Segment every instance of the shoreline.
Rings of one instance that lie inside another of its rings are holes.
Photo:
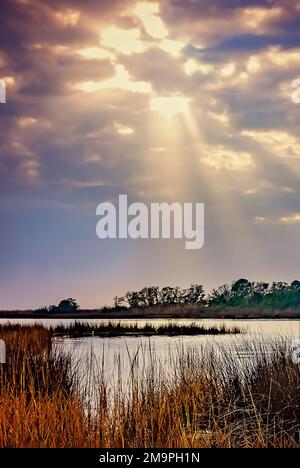
[[[32,310],[22,310],[0,311],[0,319],[79,319],[126,319],[130,320],[141,319],[153,320],[158,319],[232,319],[240,320],[261,319],[300,319],[300,309],[271,310],[235,309],[199,309],[199,307],[187,306],[168,306],[166,307],[150,307],[146,309],[130,309],[130,311],[103,311],[100,309],[83,309],[76,312],[54,313],[47,314]]]

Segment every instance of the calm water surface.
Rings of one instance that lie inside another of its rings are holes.
[[[209,348],[218,352],[223,349],[233,353],[242,365],[245,360],[251,359],[251,343],[259,343],[265,346],[270,340],[281,337],[291,343],[296,338],[300,338],[300,320],[257,320],[205,319],[161,319],[151,320],[137,319],[133,320],[124,319],[122,320],[110,320],[123,323],[137,323],[142,326],[150,322],[156,325],[173,322],[180,324],[196,323],[207,326],[224,325],[228,327],[238,326],[245,332],[241,335],[201,336],[182,336],[171,337],[161,336],[145,337],[127,336],[107,338],[92,337],[75,339],[67,338],[55,339],[55,345],[66,352],[71,353],[73,361],[79,365],[83,376],[87,368],[93,367],[95,376],[99,376],[103,372],[107,380],[114,386],[121,373],[123,382],[130,378],[133,363],[145,372],[145,370],[153,358],[158,359],[163,367],[167,368],[170,364],[170,357],[176,354],[180,349],[202,351]],[[74,323],[74,319],[0,319],[0,324],[8,323],[39,324],[46,326],[66,325]],[[92,325],[109,322],[108,320],[98,319],[87,319],[79,321]]]

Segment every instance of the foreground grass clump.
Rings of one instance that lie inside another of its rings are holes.
[[[88,398],[88,388],[80,382],[77,364],[67,355],[54,349],[52,345],[52,331],[39,326],[27,327],[0,326],[0,339],[6,340],[8,363],[0,367],[0,447],[194,447],[300,447],[300,378],[299,365],[293,363],[284,341],[278,340],[263,346],[254,343],[248,346],[252,357],[244,362],[242,371],[235,353],[225,348],[218,353],[206,348],[199,348],[199,352],[185,350],[180,348],[163,363],[151,352],[149,361],[134,357],[131,364],[130,379],[123,388],[121,383],[113,389],[106,380],[100,364],[100,369],[92,361],[80,363],[86,368],[86,379],[97,398],[91,403]]]
[[[183,325],[185,324],[170,323],[158,325],[146,324],[141,326],[137,323],[131,324],[127,324],[124,322],[110,322],[97,324],[93,325],[77,321],[69,326],[62,325],[58,326],[54,330],[54,334],[57,336],[82,337],[87,336],[117,336],[128,335],[149,336],[162,335],[169,336],[192,335],[213,335],[236,334],[241,333],[241,329],[237,327],[232,327],[230,328],[223,325],[210,327],[205,326],[194,323]]]

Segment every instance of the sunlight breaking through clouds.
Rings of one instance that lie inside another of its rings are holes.
[[[280,218],[280,222],[284,224],[292,224],[299,223],[300,221],[300,213],[294,213],[286,216],[284,216]]]
[[[237,171],[250,169],[254,167],[254,163],[253,159],[251,155],[245,152],[236,151],[224,148],[223,146],[208,146],[200,149],[200,153],[205,155],[201,157],[201,161],[206,165],[219,170],[225,169],[226,170],[237,170]]]
[[[186,74],[190,76],[196,73],[197,72],[201,74],[207,75],[213,71],[213,66],[209,64],[205,64],[198,61],[194,59],[188,59],[184,64],[184,69]]]
[[[76,26],[80,18],[81,13],[77,10],[67,9],[69,10],[56,12],[55,15],[64,26],[67,27],[69,26],[74,27]]]
[[[158,15],[159,11],[159,3],[142,2],[137,4],[133,11],[136,16],[141,20],[145,29],[150,36],[156,39],[162,39],[168,36],[168,31],[162,20]]]
[[[20,118],[18,121],[19,126],[25,128],[34,125],[36,122],[37,124],[37,119],[36,119],[32,117],[22,117],[24,118]]]
[[[247,7],[243,10],[242,15],[242,20],[246,26],[250,28],[255,30],[259,27],[265,26],[265,24],[277,18],[279,18],[282,13],[282,8],[278,7],[266,8],[262,6]]]
[[[122,29],[115,26],[111,26],[101,31],[101,44],[106,47],[114,49],[118,52],[126,55],[130,55],[134,53],[141,53],[145,51],[145,45],[141,38],[141,32],[138,28],[130,29]]]
[[[260,131],[262,130],[249,131],[251,130],[244,130],[242,133],[243,136],[249,137],[261,144],[267,149],[276,154],[282,158],[300,158],[300,142],[298,138],[286,132],[278,130]]]
[[[201,1],[169,0],[162,2],[123,0],[119,2],[67,0],[63,2],[28,0],[4,1],[11,6],[0,16],[1,34],[8,39],[0,51],[0,66],[6,87],[8,105],[1,106],[0,151],[1,193],[20,205],[27,221],[30,217],[35,227],[40,219],[38,204],[47,212],[49,205],[57,217],[62,206],[82,211],[74,223],[73,246],[83,241],[89,225],[84,215],[99,198],[113,198],[118,192],[145,198],[206,200],[213,226],[208,225],[208,235],[219,226],[236,245],[240,241],[231,230],[242,226],[255,245],[261,242],[271,263],[275,258],[267,243],[256,236],[258,231],[277,225],[286,235],[284,241],[296,257],[299,223],[299,186],[300,168],[299,107],[292,102],[292,81],[299,78],[300,37],[299,33],[300,11],[295,1],[284,0],[284,8],[279,2],[267,1],[262,6],[243,0],[223,2],[219,0]],[[212,239],[209,260],[203,259],[203,271],[198,262],[186,261],[185,272],[192,268],[194,277],[210,270],[219,271],[221,252],[213,253],[220,246]],[[97,257],[92,245],[87,247],[87,257],[79,256],[80,264],[89,258],[102,261],[103,252]],[[233,256],[228,259],[229,271],[234,273],[240,262]],[[69,217],[61,217],[63,233],[70,233]],[[54,240],[49,250],[65,252],[65,246]],[[156,275],[155,255],[150,256],[149,275]],[[32,242],[30,254],[39,270],[39,257]],[[107,248],[107,261],[115,265],[117,254]],[[51,270],[51,257],[43,257],[43,271]],[[27,227],[21,235],[34,240],[35,233]],[[11,268],[14,277],[19,263],[16,247],[15,268]],[[110,301],[111,292],[103,289],[104,300]],[[45,222],[45,237],[54,224]],[[13,218],[11,238],[19,221]],[[98,264],[94,266],[93,281],[99,273]],[[288,251],[278,261],[281,269]],[[1,217],[0,222],[6,227],[7,217]],[[171,278],[176,284],[181,271]],[[281,242],[272,231],[274,243]],[[247,262],[244,246],[239,246]],[[67,269],[63,265],[62,272],[67,277]],[[13,251],[8,244],[4,252]],[[120,277],[125,274],[120,266]],[[173,255],[166,260],[173,261]]]
[[[128,136],[126,135],[131,135],[135,132],[133,128],[122,124],[116,121],[114,121],[114,126],[118,134],[119,133],[121,135]]]
[[[165,39],[160,42],[159,47],[166,52],[175,57],[179,56],[181,51],[186,45],[184,42],[180,41],[176,41],[169,39]]]
[[[153,97],[150,102],[150,110],[161,113],[162,115],[168,119],[170,119],[177,114],[182,114],[187,116],[189,112],[189,99],[185,97],[181,96],[173,96],[161,97]]]
[[[125,90],[138,93],[150,93],[152,89],[151,83],[137,81],[137,82],[131,80],[128,72],[123,65],[116,65],[116,72],[114,77],[107,80],[102,81],[98,82],[93,81],[81,82],[75,83],[74,88],[86,92],[95,92],[108,89],[116,89]]]

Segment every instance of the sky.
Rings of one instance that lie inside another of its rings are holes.
[[[196,0],[169,0],[141,2],[126,0],[0,0],[0,77],[6,84],[6,104],[0,104],[0,309],[32,308],[56,303],[64,297],[75,297],[83,309],[113,303],[113,297],[149,285],[186,287],[193,283],[203,284],[206,289],[243,277],[253,280],[275,281],[300,279],[300,139],[299,135],[300,105],[292,102],[292,82],[300,77],[300,1],[294,0]],[[104,201],[117,202],[119,194],[127,194],[130,202],[194,202],[205,203],[205,244],[201,250],[185,250],[184,240],[118,239],[99,240],[96,235],[96,206]]]

